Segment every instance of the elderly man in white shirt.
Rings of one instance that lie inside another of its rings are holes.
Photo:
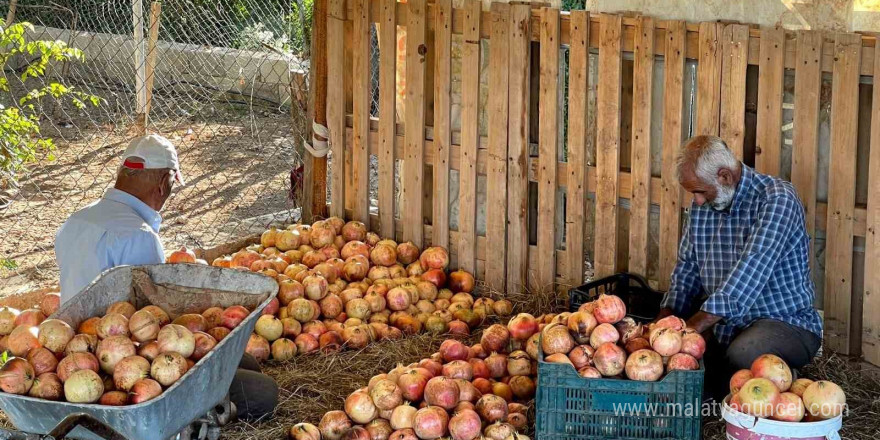
[[[176,149],[168,139],[158,135],[148,135],[133,140],[124,152],[114,187],[107,190],[101,199],[73,214],[62,226],[56,235],[55,252],[61,275],[61,303],[66,302],[81,291],[104,271],[117,266],[159,264],[165,261],[163,245],[158,235],[162,218],[159,213],[170,195],[175,181],[183,185]],[[257,361],[245,353],[230,389],[230,399],[236,405],[240,418],[255,419],[272,412],[278,401],[278,387],[273,379],[261,373]]]

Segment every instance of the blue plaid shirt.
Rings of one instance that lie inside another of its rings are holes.
[[[736,333],[758,319],[774,319],[808,330],[821,337],[822,323],[813,305],[814,289],[808,262],[809,240],[805,227],[805,213],[794,187],[788,182],[771,176],[760,174],[743,164],[741,178],[731,205],[726,211],[717,211],[707,204],[701,207],[693,204],[690,210],[689,221],[681,240],[677,264],[672,275],[671,286],[661,304],[684,316],[701,296],[708,295],[700,310],[723,318],[713,331],[721,344],[729,344]]]

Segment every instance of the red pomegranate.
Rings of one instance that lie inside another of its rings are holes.
[[[608,323],[613,324],[623,319],[626,314],[626,308],[624,303],[619,297],[612,295],[601,294],[598,299],[594,301],[595,305],[593,313],[598,323]]]

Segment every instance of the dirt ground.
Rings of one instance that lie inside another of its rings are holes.
[[[151,121],[151,130],[170,138],[177,145],[187,185],[174,191],[163,211],[162,237],[167,253],[177,246],[211,246],[245,234],[255,227],[260,227],[274,219],[281,221],[291,216],[294,202],[289,199],[290,172],[297,158],[291,133],[290,116],[281,112],[257,111],[230,107],[207,118],[170,117]],[[98,122],[92,118],[73,119],[54,118],[43,123],[43,132],[56,140],[55,160],[44,157],[30,167],[20,180],[20,187],[0,192],[10,202],[0,208],[0,303],[21,308],[33,305],[31,298],[21,298],[21,293],[50,288],[58,283],[58,272],[53,250],[55,233],[70,214],[100,198],[103,192],[112,185],[120,155],[135,132],[132,125],[117,121]],[[256,221],[245,221],[260,216]]]

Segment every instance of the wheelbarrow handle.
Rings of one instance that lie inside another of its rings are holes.
[[[83,413],[75,413],[68,416],[59,423],[49,434],[49,438],[56,439],[60,439],[64,438],[77,427],[80,426],[86,429],[100,437],[106,440],[127,440],[116,431],[102,422],[87,414]]]

